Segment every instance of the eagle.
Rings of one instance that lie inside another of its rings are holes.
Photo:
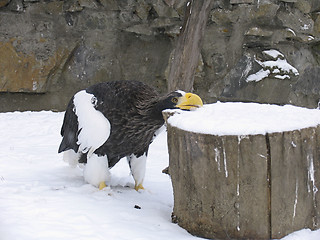
[[[161,112],[166,109],[177,109],[188,110],[197,108],[203,105],[201,98],[197,95],[192,93],[187,93],[180,90],[174,91],[163,96],[158,94],[154,88],[138,81],[113,81],[98,83],[76,93],[70,100],[67,107],[61,129],[62,140],[57,153],[63,152],[63,159],[71,165],[84,164],[83,176],[86,182],[102,190],[110,178],[109,169],[113,167],[122,158],[126,157],[133,177],[135,182],[135,190],[144,189],[143,184],[146,168],[146,163],[149,146],[159,130],[164,124],[164,120]]]

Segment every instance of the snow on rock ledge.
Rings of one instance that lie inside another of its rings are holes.
[[[282,106],[265,104],[251,103],[226,103],[216,102],[218,103],[204,105],[203,107],[194,111],[169,110],[177,113],[168,119],[168,123],[171,125],[187,131],[205,134],[220,135],[251,135],[281,132],[296,130],[310,127],[314,127],[320,124],[320,111],[317,109],[310,109],[288,105]]]
[[[289,64],[285,58],[285,56],[277,50],[272,49],[270,50],[266,50],[261,53],[270,58],[271,58],[271,60],[265,61],[261,61],[257,59],[255,59],[258,64],[262,67],[262,69],[255,73],[248,76],[246,80],[246,82],[258,82],[268,77],[272,76],[277,79],[283,80],[284,79],[290,79],[290,75],[293,75],[298,76],[299,74],[298,70]]]

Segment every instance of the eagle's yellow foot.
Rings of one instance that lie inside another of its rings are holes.
[[[134,187],[136,191],[139,191],[140,189],[144,190],[144,188],[142,184],[137,184],[139,185],[135,185],[135,187]]]
[[[105,183],[106,182],[100,182],[99,186],[99,190],[101,190],[105,188],[106,187],[107,187]]]

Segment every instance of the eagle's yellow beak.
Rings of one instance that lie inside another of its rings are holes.
[[[197,108],[202,107],[203,105],[202,99],[197,95],[192,93],[186,93],[184,96],[180,97],[176,106],[183,110],[193,110]]]

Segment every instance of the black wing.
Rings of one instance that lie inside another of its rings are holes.
[[[79,146],[77,145],[78,133],[78,119],[74,111],[73,96],[72,98],[69,102],[64,116],[63,124],[61,130],[61,135],[63,138],[59,147],[58,152],[59,153],[72,149],[76,152],[78,152],[78,150]]]

